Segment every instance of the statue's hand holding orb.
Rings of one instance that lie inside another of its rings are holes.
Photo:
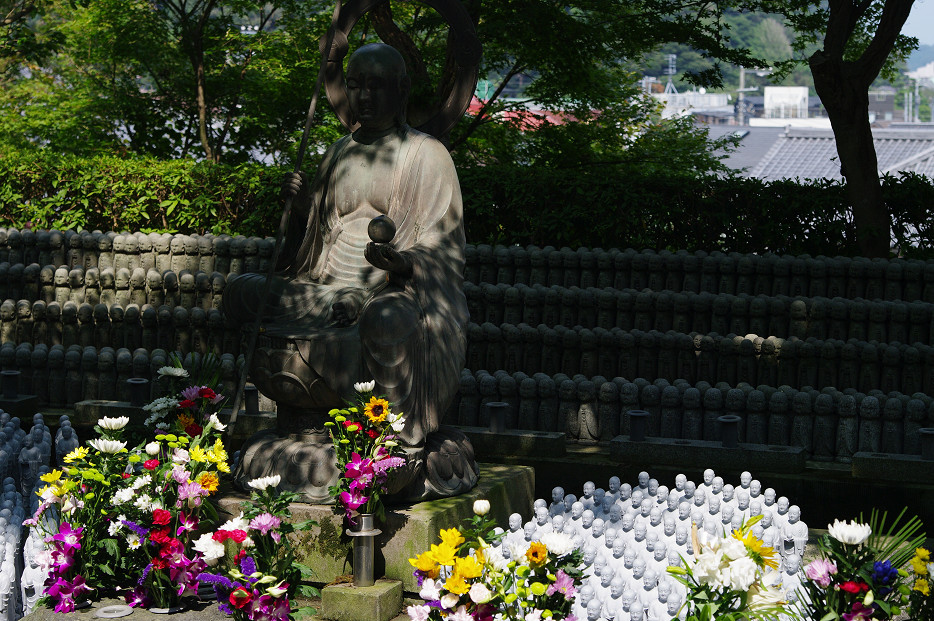
[[[365,257],[369,263],[376,267],[387,271],[396,276],[407,277],[412,274],[412,265],[410,259],[395,249],[390,243],[396,232],[395,224],[388,216],[382,215],[371,220],[368,226],[368,234],[371,240],[365,248]]]

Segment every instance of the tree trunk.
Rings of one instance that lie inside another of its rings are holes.
[[[211,145],[208,130],[208,119],[205,89],[205,75],[203,54],[199,48],[192,58],[192,63],[195,74],[196,82],[196,103],[198,111],[198,128],[199,138],[207,161],[216,162],[216,155]]]
[[[828,112],[835,138],[842,174],[846,182],[846,190],[852,207],[857,243],[862,254],[868,257],[888,257],[890,250],[890,217],[883,197],[878,171],[878,163],[872,137],[868,106],[868,84],[852,63],[832,58],[819,51],[810,57],[810,65],[817,93]]]

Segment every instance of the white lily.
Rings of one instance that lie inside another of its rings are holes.
[[[125,416],[118,417],[104,417],[98,420],[98,426],[104,429],[113,431],[123,429],[129,422],[129,417]]]

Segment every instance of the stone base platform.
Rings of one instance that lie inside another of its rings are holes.
[[[11,399],[5,398],[0,398],[0,409],[8,413],[12,417],[18,417],[22,419],[30,418],[39,411],[38,400],[38,396],[34,395],[19,395]]]
[[[385,522],[378,525],[384,533],[377,537],[376,576],[402,581],[405,592],[418,592],[417,585],[409,559],[437,544],[440,529],[458,526],[472,515],[473,501],[482,498],[491,502],[491,514],[504,528],[511,513],[518,512],[527,520],[534,500],[534,469],[527,466],[511,466],[492,464],[480,464],[480,477],[476,488],[462,495],[404,506],[388,507]],[[344,533],[346,527],[342,513],[335,506],[294,503],[291,507],[294,522],[314,519],[318,524],[309,531],[298,534],[298,560],[313,570],[312,583],[329,583],[339,576],[351,574],[352,543]],[[220,519],[225,520],[240,513],[240,504],[248,499],[247,495],[234,492],[219,498]]]
[[[858,452],[853,455],[852,474],[855,479],[869,479],[873,481],[905,482],[927,484],[934,482],[934,460],[926,460],[916,455]]]
[[[721,442],[693,440],[650,438],[637,442],[630,440],[629,436],[618,436],[610,442],[610,458],[631,463],[677,464],[683,469],[697,469],[732,470],[740,463],[743,468],[756,472],[763,471],[785,473],[802,472],[806,465],[806,452],[800,447],[763,445],[739,443],[736,448],[725,448]]]
[[[356,587],[348,583],[327,586],[322,591],[322,609],[319,616],[330,621],[389,621],[401,613],[402,605],[402,585],[401,581],[381,579],[370,587]]]
[[[75,403],[74,416],[71,420],[73,427],[90,428],[94,426],[100,418],[127,416],[132,426],[141,426],[148,415],[141,407],[133,406],[128,402],[124,401],[98,400],[87,400]]]

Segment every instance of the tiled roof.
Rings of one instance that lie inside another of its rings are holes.
[[[746,176],[762,159],[784,132],[785,128],[716,125],[712,125],[708,127],[710,138],[720,138],[731,135],[735,135],[740,137],[736,150],[727,154],[723,161],[728,167],[737,170],[746,169]]]
[[[780,134],[775,142],[758,163],[748,169],[747,175],[768,180],[788,178],[816,179],[820,178],[841,179],[840,167],[833,132],[826,130],[789,128]],[[876,129],[873,134],[880,173],[896,173],[902,171],[911,171],[934,178],[934,130],[912,129],[908,130]]]

